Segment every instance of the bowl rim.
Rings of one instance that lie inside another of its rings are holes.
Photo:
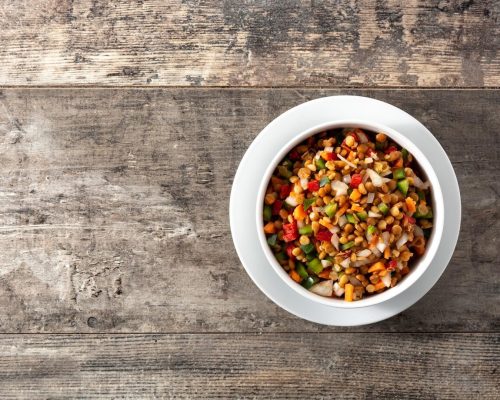
[[[257,197],[256,214],[257,231],[260,245],[268,261],[276,272],[286,284],[299,294],[317,303],[340,308],[359,308],[371,306],[385,302],[397,296],[412,286],[425,272],[431,265],[436,253],[443,234],[444,226],[444,203],[443,196],[436,173],[425,155],[417,145],[400,132],[383,124],[377,123],[363,119],[334,119],[311,127],[297,134],[278,151],[267,168],[261,180]],[[263,222],[262,215],[265,192],[272,174],[278,164],[288,152],[299,143],[309,137],[329,129],[341,128],[356,127],[374,132],[383,132],[402,147],[407,149],[413,155],[430,182],[431,186],[434,218],[432,231],[425,254],[421,257],[413,267],[410,273],[406,276],[394,287],[389,290],[352,302],[347,302],[341,299],[323,297],[311,292],[292,280],[277,261],[267,243],[266,237],[263,231]]]

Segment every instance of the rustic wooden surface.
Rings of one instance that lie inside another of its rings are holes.
[[[384,334],[364,335],[307,333],[303,334],[258,335],[254,334],[172,335],[103,335],[49,336],[45,335],[7,336],[0,343],[0,394],[3,399],[16,398],[21,391],[27,398],[63,399],[92,397],[110,399],[127,398],[261,398],[302,399],[316,398],[377,399],[415,399],[458,398],[497,399],[500,394],[497,377],[499,340],[497,336],[490,334],[467,335],[459,334]]]
[[[332,2],[204,1],[0,0],[0,399],[133,398],[226,398],[499,399],[500,350],[499,210],[498,155],[500,124],[500,2],[493,0],[400,1],[346,0]],[[338,94],[365,95],[389,102],[413,114],[434,133],[452,160],[461,188],[463,213],[460,239],[450,265],[434,288],[413,307],[384,322],[356,328],[325,327],[301,320],[278,308],[259,291],[246,274],[232,246],[228,223],[228,202],[233,175],[246,148],[267,123],[288,108],[313,98]]]
[[[285,1],[223,1],[125,0],[115,1],[93,0],[0,0],[0,85],[157,85],[248,86],[341,86],[500,87],[499,21],[500,3],[496,0],[397,1],[393,0]]]

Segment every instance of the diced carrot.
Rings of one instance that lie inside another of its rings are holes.
[[[335,215],[336,219],[337,218],[341,216],[344,215],[348,208],[349,207],[347,203],[345,204],[339,209]]]
[[[403,159],[402,157],[398,159],[394,165],[394,168],[402,168],[403,166]]]
[[[334,225],[326,221],[322,220],[321,221],[320,219],[319,224],[325,227],[330,230],[331,229],[333,229]]]
[[[386,276],[388,272],[387,270],[383,270],[381,271],[377,274],[381,277],[385,276],[385,274]]]
[[[362,212],[365,210],[362,207],[357,204],[352,204],[351,207],[352,210],[356,212]]]
[[[377,291],[385,288],[386,287],[383,281],[379,280],[381,281],[377,282],[374,286],[376,292]]]
[[[324,270],[319,274],[318,273],[318,277],[325,279],[329,279],[330,273],[331,273],[331,269],[329,268]]]
[[[389,259],[391,254],[391,250],[389,246],[387,246],[384,251],[384,257],[385,259]]]
[[[306,212],[305,212],[302,204],[299,204],[294,210],[293,215],[296,220],[300,220],[301,221],[305,219],[307,215]]]
[[[406,206],[409,213],[412,214],[415,212],[416,212],[416,202],[411,197],[407,197],[405,200]]]
[[[361,194],[358,189],[353,189],[353,190],[350,196],[350,199],[354,201],[358,201],[361,197]]]
[[[296,282],[299,283],[301,282],[301,278],[298,273],[294,270],[293,269],[290,273],[290,277]]]
[[[380,271],[385,270],[385,267],[383,263],[379,261],[372,265],[368,270],[369,273],[376,272]]]
[[[268,222],[264,227],[264,232],[268,234],[272,234],[276,232],[276,230],[275,226],[273,222]]]
[[[276,192],[272,192],[265,195],[265,203],[269,205],[271,205],[275,202],[277,198],[277,194]]]
[[[348,283],[344,285],[345,293],[345,301],[351,302],[353,301],[353,297],[354,287],[352,284]]]

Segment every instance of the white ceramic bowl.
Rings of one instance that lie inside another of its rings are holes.
[[[334,306],[338,308],[357,308],[371,306],[385,302],[406,291],[418,280],[431,265],[443,235],[444,215],[444,203],[442,190],[435,172],[431,164],[420,149],[403,134],[387,126],[370,121],[350,119],[352,120],[337,120],[312,127],[293,137],[276,155],[268,167],[261,181],[256,203],[256,218],[257,228],[260,245],[269,263],[286,284],[296,292],[314,302]],[[368,296],[358,301],[348,302],[342,299],[322,297],[309,291],[291,279],[284,269],[279,265],[267,243],[263,228],[263,205],[265,193],[272,174],[278,164],[292,148],[307,138],[326,130],[346,127],[356,127],[375,132],[383,132],[402,147],[407,149],[413,156],[430,182],[434,216],[432,233],[427,243],[425,253],[412,264],[410,273],[401,280],[396,286],[381,293]]]

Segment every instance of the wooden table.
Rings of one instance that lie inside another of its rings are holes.
[[[500,39],[499,1],[388,1],[358,0],[329,2],[147,1],[0,0],[0,398],[272,398],[450,398],[499,399],[500,391],[499,233]],[[356,94],[382,99],[406,110],[431,129],[451,158],[461,187],[463,214],[460,238],[453,259],[437,285],[415,306],[385,322],[356,328],[324,327],[295,318],[269,301],[248,278],[233,248],[228,223],[228,201],[233,175],[246,148],[265,125],[282,112],[309,99],[336,94]]]

